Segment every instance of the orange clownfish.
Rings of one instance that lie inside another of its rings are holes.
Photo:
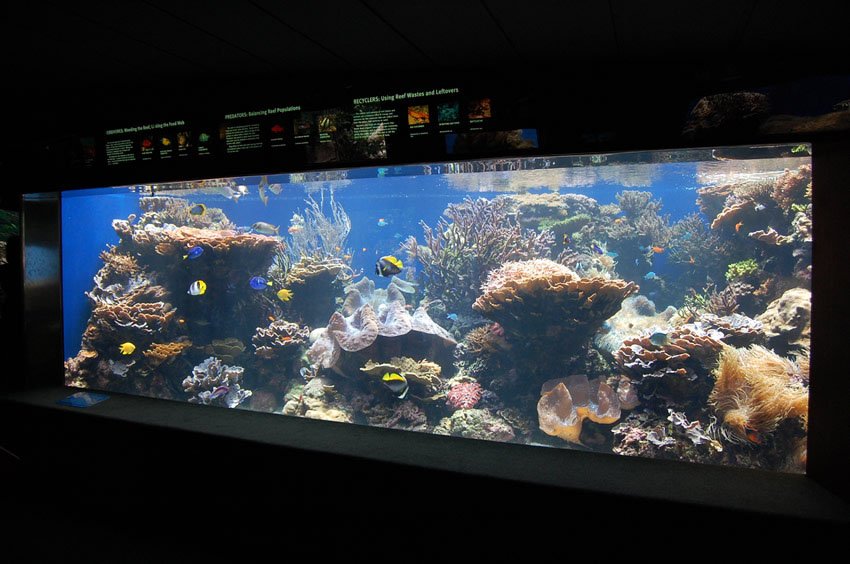
[[[738,231],[739,233],[741,228],[744,224],[744,222],[742,220],[741,222],[738,222],[735,226],[735,230],[737,234]]]
[[[746,429],[746,436],[747,440],[754,444],[761,445],[763,442],[761,435],[757,431],[750,429]]]
[[[665,249],[662,247],[655,245],[657,246],[652,246],[651,249],[654,253],[660,253],[664,252]]]

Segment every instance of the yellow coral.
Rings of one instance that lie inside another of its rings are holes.
[[[183,340],[166,343],[154,343],[142,354],[147,358],[150,365],[155,367],[165,362],[171,362],[188,348],[192,346],[192,342],[188,340]]]
[[[763,347],[755,345],[747,349],[724,348],[714,373],[715,384],[709,399],[724,426],[736,439],[760,442],[760,435],[774,431],[783,419],[798,418],[805,429],[807,425],[808,403],[808,390],[801,382],[808,377],[803,371],[804,366],[782,357]]]

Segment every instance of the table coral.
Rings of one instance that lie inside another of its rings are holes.
[[[545,433],[575,444],[582,444],[580,439],[582,424],[585,419],[602,424],[611,424],[619,420],[621,414],[619,399],[614,390],[603,381],[595,379],[589,381],[586,375],[574,375],[569,377],[549,380],[543,384],[537,408],[540,429]]]
[[[149,366],[156,367],[164,363],[170,363],[192,346],[192,341],[184,339],[166,343],[152,343],[148,349],[143,352],[143,356],[147,359]]]
[[[263,359],[268,360],[279,358],[288,358],[297,354],[302,346],[308,341],[310,328],[280,319],[272,321],[267,327],[258,327],[252,339],[255,355]]]
[[[783,236],[770,226],[767,230],[759,230],[747,233],[749,237],[767,245],[776,246],[780,246],[788,244],[794,240],[794,236]]]

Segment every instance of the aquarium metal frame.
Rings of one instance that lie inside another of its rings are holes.
[[[87,414],[151,425],[179,428],[283,446],[466,473],[591,491],[809,518],[817,516],[850,520],[844,500],[823,489],[822,484],[843,494],[840,478],[850,466],[847,450],[838,448],[844,439],[827,429],[836,423],[846,424],[847,412],[826,398],[842,392],[850,398],[850,379],[838,379],[828,384],[813,376],[810,434],[807,475],[792,475],[726,466],[718,466],[495,442],[483,441],[312,420],[239,410],[235,413],[179,402],[112,393],[114,401],[95,407]],[[55,277],[47,280],[35,265],[26,262],[24,286],[27,390],[10,401],[57,410],[54,400],[72,389],[63,386],[62,353],[61,203],[58,192],[24,195],[22,225],[25,258],[35,246],[45,249]],[[838,188],[850,180],[850,168],[844,160],[849,143],[839,141],[815,145],[812,158],[814,182],[820,186],[814,197],[818,221],[814,223],[815,239],[822,241],[836,218],[832,214],[847,199]],[[837,310],[823,305],[842,293],[823,274],[813,276],[813,342],[825,339],[828,327],[837,326]],[[815,272],[839,256],[838,245],[814,245]],[[830,365],[826,346],[813,345],[813,374]],[[301,427],[308,426],[318,439],[305,440]],[[238,429],[221,424],[236,417],[241,421]],[[727,496],[749,491],[744,502]],[[475,459],[450,454],[465,452],[478,453]],[[844,200],[830,202],[821,193]],[[480,159],[459,159],[453,162],[476,162]],[[336,170],[365,167],[341,167]]]

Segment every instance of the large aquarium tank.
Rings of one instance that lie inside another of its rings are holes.
[[[228,408],[492,441],[804,473],[807,433],[812,261],[812,170],[809,144],[485,160],[223,178],[66,191],[61,199],[65,368],[67,385]]]

